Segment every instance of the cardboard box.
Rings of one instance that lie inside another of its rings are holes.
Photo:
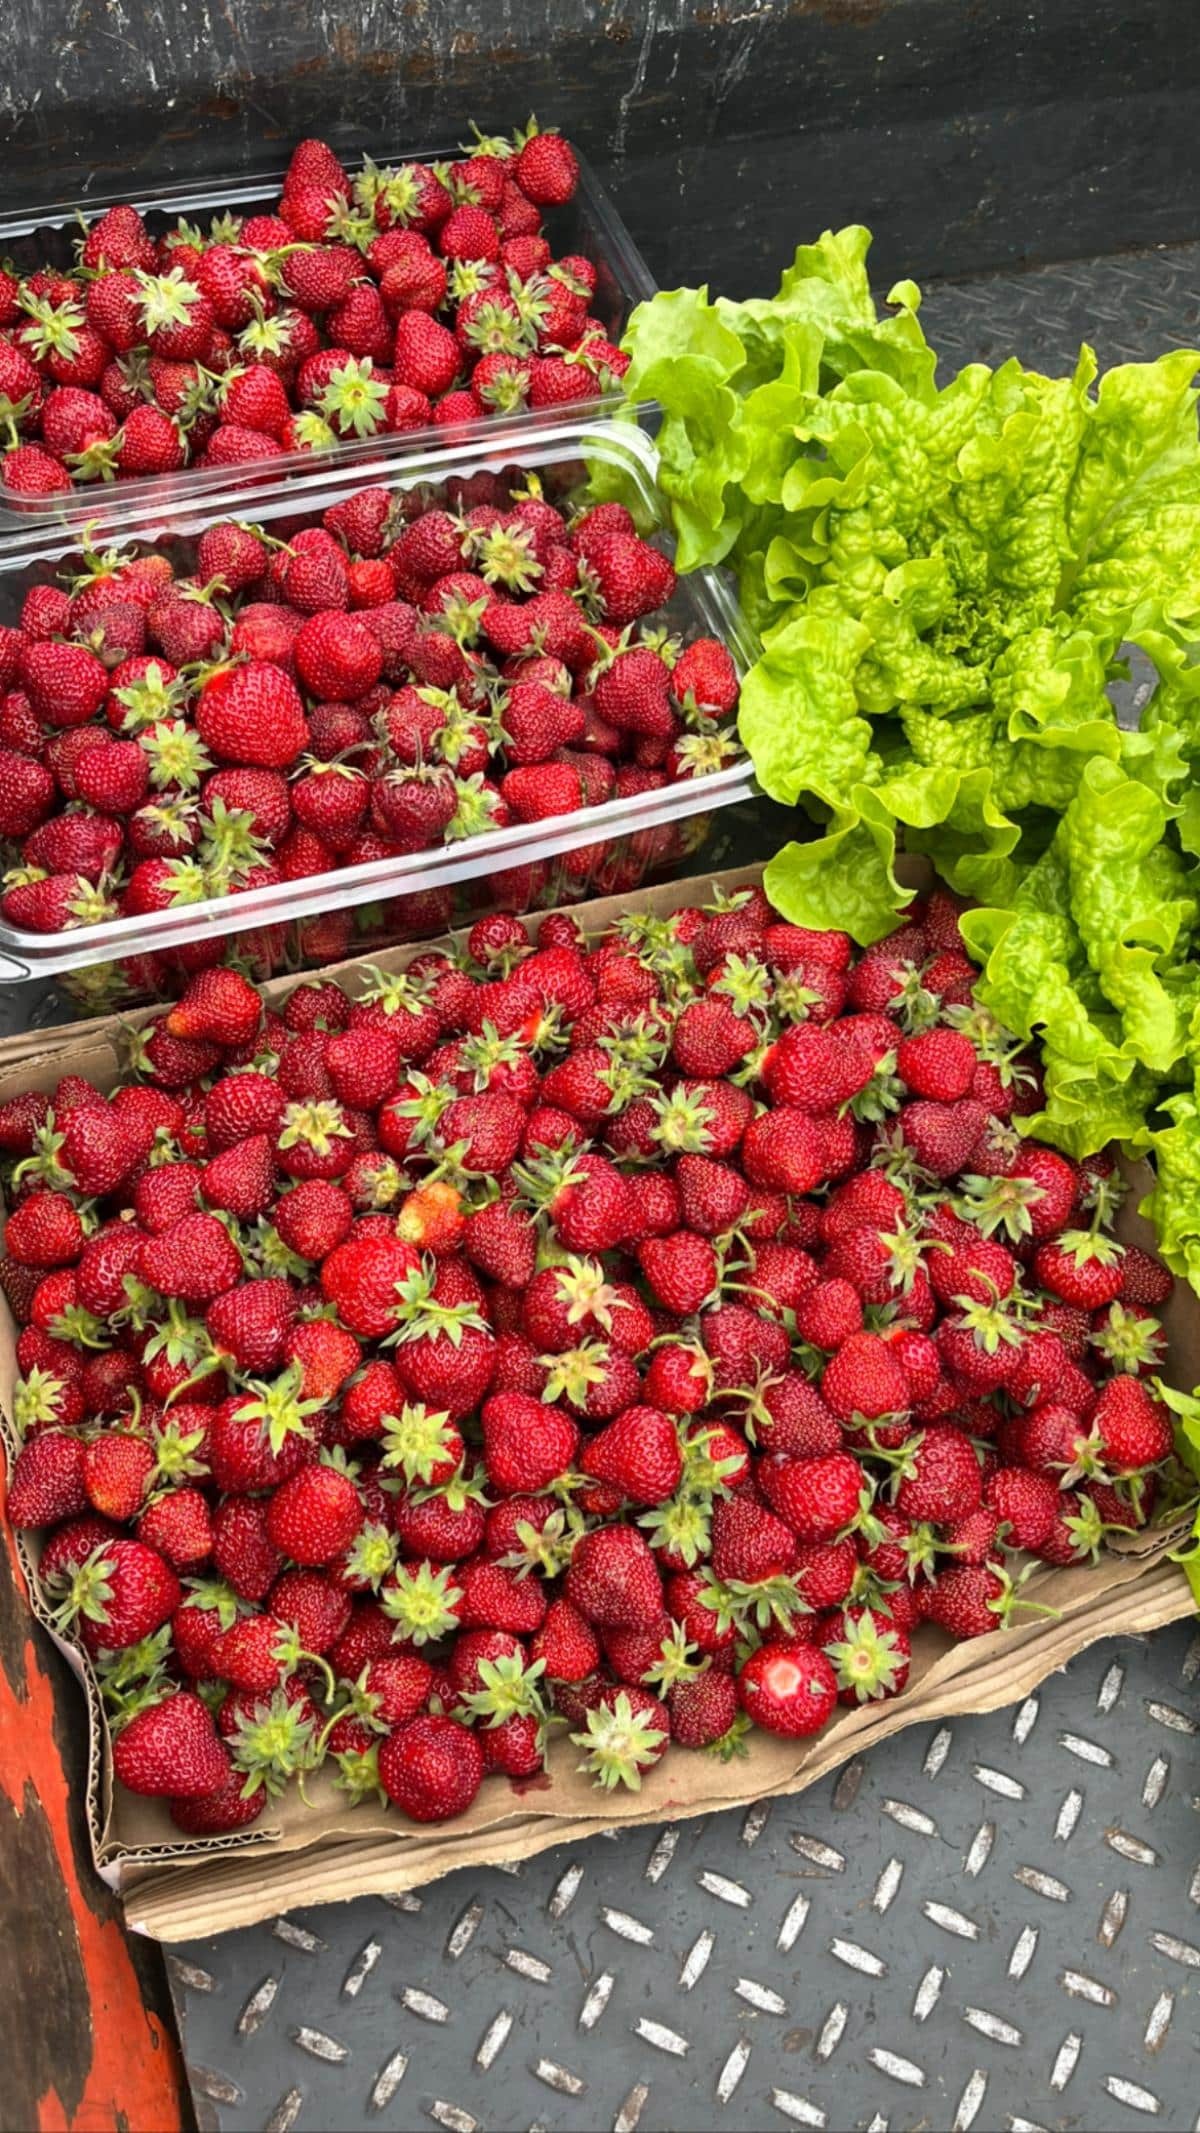
[[[671,1750],[637,1794],[600,1795],[576,1769],[577,1752],[565,1738],[555,1741],[546,1774],[524,1784],[489,1781],[466,1814],[448,1825],[416,1829],[370,1803],[351,1810],[323,1772],[310,1784],[310,1808],[293,1792],[246,1833],[213,1840],[181,1840],[161,1803],[136,1798],[113,1785],[109,1736],[88,1658],[71,1641],[56,1638],[82,1682],[89,1730],[88,1823],[97,1871],[124,1896],[129,1923],[161,1940],[178,1940],[246,1925],[290,1907],[412,1888],[463,1865],[518,1858],[613,1827],[687,1817],[803,1789],[850,1757],[905,1726],[958,1713],[987,1711],[1017,1700],[1094,1640],[1148,1631],[1192,1611],[1187,1581],[1166,1556],[1178,1534],[1167,1530],[1131,1538],[1094,1567],[1033,1572],[1026,1595],[1057,1612],[957,1647],[932,1627],[917,1633],[910,1686],[899,1699],[841,1712],[815,1741],[801,1744],[754,1732],[746,1755],[723,1765],[706,1756]],[[122,1025],[114,1019],[88,1025],[70,1041],[0,1065],[0,1101],[33,1087],[51,1090],[62,1073],[81,1073],[107,1089],[122,1075]],[[573,915],[593,934],[632,908],[663,913],[758,878],[753,868],[573,907]],[[1166,1307],[1171,1378],[1190,1389],[1200,1378],[1200,1304],[1184,1289]],[[0,1408],[10,1458],[16,1327],[0,1298]],[[1134,1209],[1149,1180],[1143,1166],[1130,1166],[1133,1183],[1118,1228],[1131,1240],[1152,1245],[1152,1235]],[[38,1620],[51,1628],[36,1582],[38,1535],[20,1535],[16,1542]],[[395,971],[431,943],[385,951],[374,962]],[[352,991],[362,982],[363,963],[347,963],[330,971]],[[302,977],[276,980],[263,989],[271,1000],[282,998]],[[904,875],[918,888],[929,878],[919,862],[908,862]]]

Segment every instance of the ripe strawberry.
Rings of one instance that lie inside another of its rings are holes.
[[[544,1621],[531,1639],[530,1651],[533,1661],[543,1661],[547,1680],[579,1683],[593,1673],[599,1663],[600,1654],[598,1642],[590,1623],[581,1611],[564,1595],[551,1600]]]
[[[881,1606],[852,1606],[837,1610],[823,1625],[820,1648],[833,1667],[838,1681],[840,1701],[853,1705],[886,1699],[901,1693],[908,1679],[912,1647],[907,1633]]]
[[[169,1033],[177,1038],[214,1042],[229,1050],[248,1043],[258,1033],[262,1018],[262,1003],[253,985],[237,970],[220,967],[203,970],[189,980],[183,994],[164,1020]]]
[[[270,769],[286,769],[304,750],[308,731],[303,705],[293,682],[281,668],[253,659],[242,665],[217,669],[201,686],[195,706],[195,728],[206,746],[222,761]]]
[[[680,1680],[669,1689],[666,1700],[672,1740],[679,1747],[695,1749],[710,1748],[721,1754],[735,1752],[739,1736],[738,1730],[739,1702],[737,1689],[732,1675],[710,1667],[695,1678]]]
[[[746,1175],[752,1184],[787,1193],[804,1194],[812,1192],[828,1175],[827,1144],[823,1128],[805,1112],[793,1106],[780,1106],[754,1119],[745,1131],[741,1155]]]
[[[270,1502],[266,1527],[268,1538],[279,1551],[301,1565],[319,1565],[333,1561],[348,1549],[363,1522],[363,1506],[352,1480],[332,1467],[320,1464],[305,1467],[282,1483]]]
[[[446,1820],[467,1811],[484,1776],[484,1755],[474,1732],[443,1715],[425,1714],[400,1727],[385,1739],[379,1749],[379,1775],[388,1796],[413,1822],[428,1823]]]
[[[492,1395],[484,1404],[481,1414],[484,1462],[490,1486],[501,1495],[533,1494],[545,1488],[566,1472],[572,1463],[578,1442],[578,1429],[562,1409],[517,1392]]]
[[[789,1527],[776,1515],[748,1496],[738,1496],[716,1503],[712,1521],[712,1568],[718,1579],[757,1584],[766,1580],[787,1577],[796,1558],[796,1541]]]
[[[1123,1304],[1156,1310],[1171,1296],[1172,1280],[1167,1269],[1156,1259],[1136,1246],[1126,1245],[1122,1270],[1122,1286],[1118,1296]]]
[[[88,1650],[120,1650],[142,1641],[162,1625],[180,1603],[183,1591],[173,1571],[154,1550],[137,1541],[119,1538],[104,1542],[69,1576],[55,1582],[65,1588],[54,1619],[62,1626],[75,1627]]]
[[[209,1836],[230,1834],[253,1823],[265,1810],[269,1797],[265,1783],[248,1796],[244,1790],[245,1780],[240,1769],[230,1768],[222,1784],[204,1797],[197,1799],[175,1799],[170,1802],[170,1818],[184,1834],[190,1836]]]
[[[213,1794],[227,1781],[230,1767],[227,1751],[219,1740],[209,1707],[189,1690],[176,1690],[139,1712],[118,1732],[113,1744],[113,1768],[121,1783],[136,1794],[194,1800]]]
[[[148,1441],[140,1435],[121,1430],[103,1431],[88,1443],[83,1456],[83,1478],[88,1500],[93,1509],[116,1522],[128,1523],[136,1516],[155,1469],[155,1456]]]
[[[175,1571],[194,1570],[210,1559],[213,1543],[213,1529],[208,1503],[198,1488],[182,1486],[152,1497],[137,1520],[136,1539],[157,1551]]]
[[[602,1627],[636,1627],[663,1612],[662,1584],[652,1553],[642,1536],[632,1527],[606,1526],[584,1535],[576,1546],[567,1572],[566,1597],[588,1621]]]
[[[1118,1297],[1124,1278],[1124,1248],[1107,1235],[1081,1230],[1067,1230],[1039,1245],[1034,1255],[1033,1268],[1035,1280],[1068,1303],[1093,1312]]]
[[[968,1037],[953,1029],[938,1027],[902,1040],[897,1050],[896,1071],[914,1096],[947,1105],[970,1095],[977,1061],[975,1051]]]
[[[920,1433],[900,1469],[900,1477],[894,1498],[897,1509],[912,1520],[946,1523],[959,1519],[973,1511],[981,1500],[982,1488],[979,1461],[970,1440],[961,1430],[945,1424],[932,1424]]]
[[[669,1237],[646,1239],[637,1249],[638,1260],[657,1301],[677,1316],[684,1316],[699,1309],[714,1294],[718,1281],[718,1260],[709,1240],[681,1229]]]
[[[863,1333],[850,1336],[827,1364],[821,1382],[821,1395],[831,1412],[843,1422],[873,1422],[909,1407],[908,1385],[901,1366],[889,1345],[875,1333]]]
[[[1033,1552],[1040,1548],[1049,1536],[1058,1515],[1060,1493],[1055,1481],[1045,1474],[1032,1472],[1022,1467],[1002,1467],[989,1477],[984,1487],[984,1502],[1008,1528],[1007,1546]]]
[[[267,1504],[262,1499],[233,1494],[219,1505],[213,1516],[213,1563],[221,1577],[239,1598],[248,1601],[262,1601],[282,1568],[282,1560],[266,1535]],[[221,1628],[230,1627],[230,1622],[222,1622]]]
[[[161,1234],[143,1239],[140,1256],[141,1277],[164,1296],[195,1304],[207,1304],[235,1285],[242,1273],[241,1253],[225,1228],[212,1214],[195,1213],[184,1216]]]
[[[904,1104],[898,1115],[899,1130],[917,1162],[937,1178],[948,1178],[965,1168],[987,1122],[987,1115],[982,1105],[970,1098],[965,1098],[950,1104],[921,1099]]]
[[[1173,1430],[1169,1411],[1141,1380],[1125,1376],[1110,1379],[1101,1389],[1091,1421],[1091,1434],[1098,1444],[1100,1458],[1110,1472],[1121,1475],[1161,1464],[1171,1454]]]
[[[628,1502],[646,1506],[662,1503],[675,1494],[683,1474],[683,1458],[676,1426],[670,1416],[651,1406],[639,1405],[628,1407],[587,1443],[581,1462],[582,1471],[593,1478],[614,1485]]]
[[[19,1452],[11,1472],[7,1501],[8,1516],[15,1527],[52,1526],[87,1511],[90,1507],[85,1478],[85,1449],[82,1440],[57,1429],[46,1429],[29,1438]]]
[[[830,1541],[857,1519],[864,1486],[864,1474],[859,1462],[846,1452],[837,1451],[825,1457],[795,1458],[773,1453],[758,1464],[758,1481],[769,1504],[802,1542]]]
[[[28,1194],[8,1218],[4,1235],[6,1253],[17,1264],[46,1268],[70,1265],[79,1258],[84,1239],[83,1226],[76,1208],[65,1194],[39,1189]]]
[[[989,1634],[1003,1625],[1011,1586],[992,1561],[979,1565],[954,1566],[941,1571],[925,1603],[927,1616],[957,1641]]]
[[[835,1276],[814,1283],[800,1296],[795,1307],[797,1332],[804,1341],[830,1354],[862,1330],[863,1310],[859,1290],[849,1281]]]
[[[809,1644],[792,1639],[764,1643],[745,1660],[736,1678],[740,1704],[753,1720],[767,1730],[790,1738],[804,1738],[819,1732],[832,1714],[838,1698],[838,1679],[826,1653]]]

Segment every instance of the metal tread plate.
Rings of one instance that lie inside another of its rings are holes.
[[[1197,2126],[1195,1993],[1200,1979],[1200,1849],[1195,1748],[1200,1641],[1176,1627],[1147,1642],[1097,1648],[1013,1711],[906,1734],[797,1801],[543,1855],[516,1872],[464,1872],[394,1905],[368,1899],[172,1952],[169,1962],[200,2123],[227,2132],[437,2124],[459,2133],[527,2128],[705,2133],[717,2127],[1014,2128]],[[1086,338],[1105,365],[1188,344],[1200,334],[1200,245],[932,286],[922,316],[947,368],[1019,350],[1030,365],[1061,371]]]

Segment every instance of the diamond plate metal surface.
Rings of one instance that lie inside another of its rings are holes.
[[[1152,1640],[1097,1646],[1014,1710],[907,1733],[807,1795],[701,1821],[550,1852],[511,1872],[465,1870],[394,1904],[368,1898],[172,1951],[168,1958],[201,2125],[227,2132],[437,2124],[460,2133],[532,2128],[689,2133],[770,2126],[912,2128],[1192,2127],[1196,2120],[1196,1994],[1200,1976],[1200,1828],[1195,1735],[1200,1728],[1200,1637],[1183,1624]]]
[[[934,283],[928,287],[920,315],[927,335],[941,353],[944,374],[973,359],[998,364],[1016,351],[1028,367],[1055,370],[1072,361],[1082,340],[1094,347],[1102,367],[1146,358],[1174,346],[1195,345],[1200,334],[1200,242],[1151,252],[1069,262],[1018,272],[995,273],[969,281]]]

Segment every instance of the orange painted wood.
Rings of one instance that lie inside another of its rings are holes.
[[[4,2071],[0,2122],[40,2133],[177,2133],[191,2123],[159,1951],[125,1934],[117,1901],[97,1878],[90,1858],[83,1807],[85,1711],[77,1682],[32,1617],[3,1508],[4,1468],[0,1451],[0,2066]]]

